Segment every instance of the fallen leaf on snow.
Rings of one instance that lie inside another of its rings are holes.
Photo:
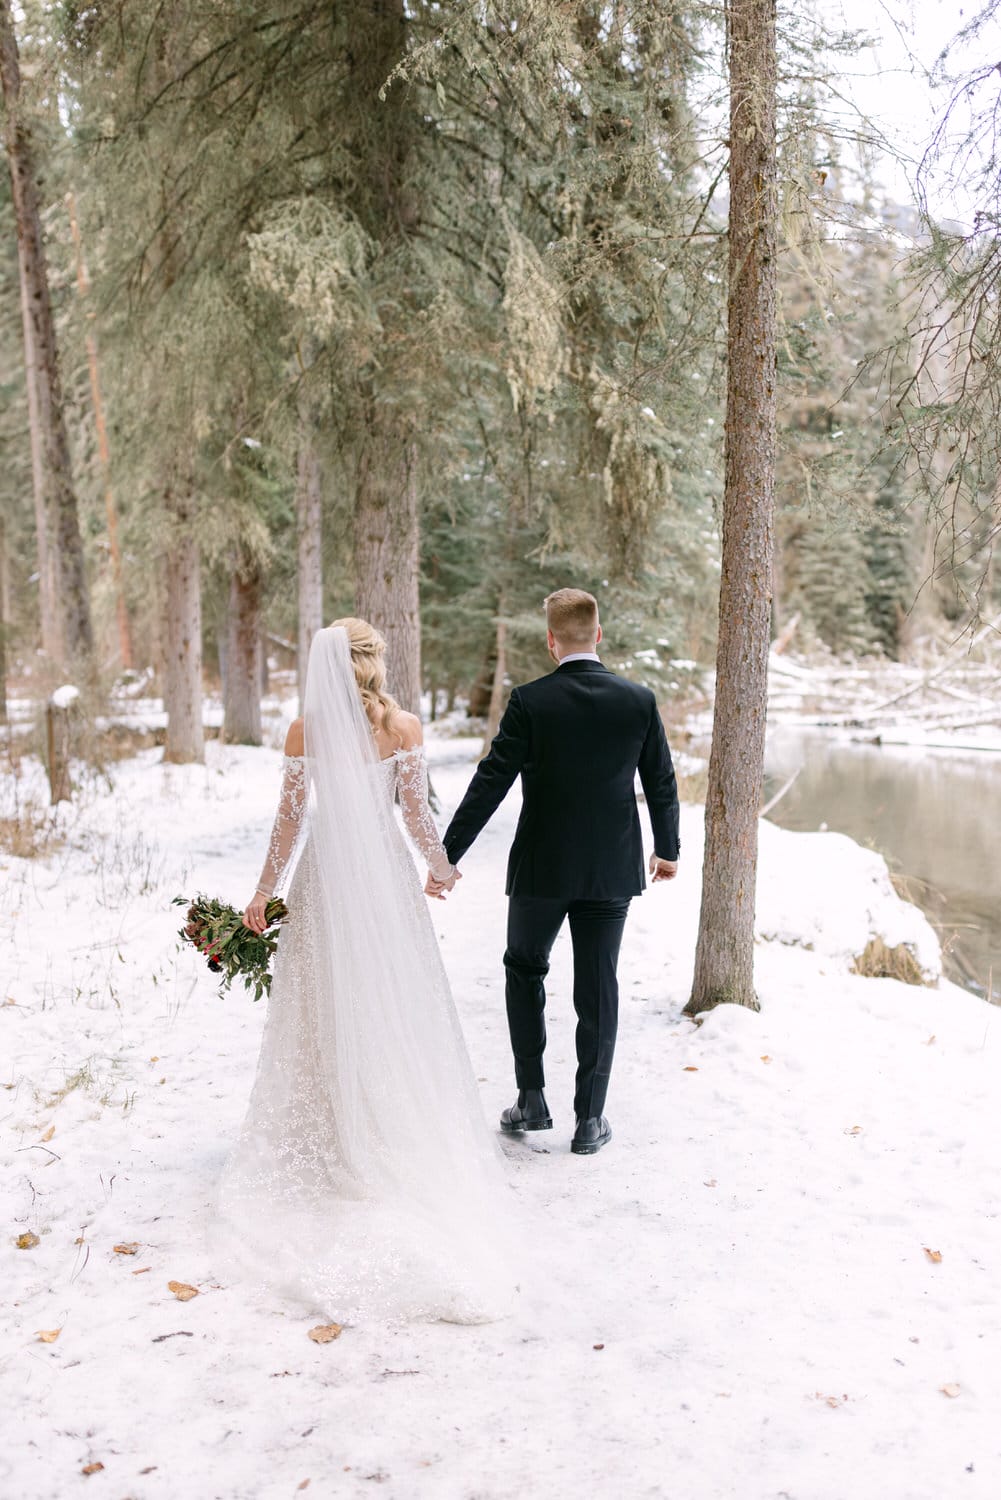
[[[704,1181],[704,1185],[708,1187],[714,1187],[717,1185],[717,1181],[714,1177]]]
[[[140,1242],[125,1242],[113,1246],[113,1250],[115,1254],[127,1256],[134,1256],[140,1247]]]
[[[923,1247],[924,1253],[929,1262],[936,1263],[940,1263],[943,1257],[941,1251],[931,1249],[927,1246]]]
[[[152,1268],[149,1266],[141,1268],[133,1270],[131,1274],[135,1276],[148,1273]]]
[[[698,1067],[691,1065],[684,1067],[684,1071],[694,1072],[695,1071],[699,1071]]]
[[[41,1142],[45,1143],[52,1139],[55,1132],[55,1127],[53,1123],[43,1134],[40,1138]]]
[[[198,1289],[188,1284],[173,1280],[167,1283],[168,1288],[175,1296],[180,1301],[185,1302],[199,1295]]]
[[[326,1325],[319,1325],[309,1330],[308,1335],[309,1339],[320,1344],[326,1344],[339,1338],[343,1330],[342,1325],[334,1323]]]
[[[309,1478],[306,1478],[298,1484],[297,1489],[299,1492],[308,1488],[311,1482]]]
[[[929,1046],[936,1042],[936,1035],[932,1033],[927,1039],[924,1045]]]
[[[761,1055],[760,1060],[765,1063],[771,1063],[772,1059],[771,1055]]]
[[[27,1231],[18,1236],[15,1243],[18,1248],[23,1250],[33,1248],[40,1243],[39,1237],[31,1231]]]
[[[847,1135],[855,1136],[862,1133],[862,1127],[859,1125],[855,1125],[847,1129],[843,1132]]]
[[[48,1344],[54,1343],[58,1338],[61,1332],[61,1328],[57,1328],[52,1330],[41,1330],[37,1331],[37,1338],[42,1342]]]
[[[592,1346],[594,1350],[599,1351],[603,1350],[605,1347],[604,1343],[597,1343]]]
[[[90,1475],[102,1471],[104,1468],[103,1462],[97,1461],[83,1467],[81,1471],[82,1475]]]
[[[940,1387],[940,1391],[948,1397],[955,1398],[959,1396],[961,1391],[960,1384],[953,1382],[949,1382]]]

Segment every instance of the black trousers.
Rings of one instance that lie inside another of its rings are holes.
[[[573,954],[577,1066],[574,1114],[584,1118],[600,1115],[604,1107],[616,1040],[618,1007],[617,962],[630,899],[565,901],[559,898],[510,896],[505,956],[507,1014],[518,1089],[544,1088],[543,1056],[546,1043],[544,980],[548,972],[551,950],[564,920],[569,917]]]

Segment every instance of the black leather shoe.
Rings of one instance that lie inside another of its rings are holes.
[[[612,1139],[612,1132],[605,1116],[585,1118],[577,1117],[575,1131],[571,1144],[571,1151],[575,1154],[595,1154]]]
[[[500,1128],[503,1132],[514,1133],[552,1129],[553,1122],[542,1090],[520,1090],[517,1104],[501,1112]]]

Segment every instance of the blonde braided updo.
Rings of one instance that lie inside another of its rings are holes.
[[[387,674],[385,661],[386,643],[382,635],[367,621],[354,617],[344,617],[333,621],[331,628],[342,627],[347,633],[355,678],[366,714],[374,732],[381,729],[395,736],[402,744],[403,736],[392,727],[392,721],[401,710],[394,698],[385,691]]]

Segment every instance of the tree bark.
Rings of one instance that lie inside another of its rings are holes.
[[[173,763],[204,762],[204,735],[202,719],[202,636],[199,544],[192,527],[191,507],[188,497],[167,494],[167,510],[176,522],[166,555],[165,580],[165,675],[163,696],[167,715],[167,729],[164,760]]]
[[[8,660],[7,641],[8,619],[8,566],[5,517],[0,513],[0,723],[6,724],[8,717],[7,692],[7,664]]]
[[[224,718],[221,737],[228,743],[258,745],[262,743],[261,716],[261,670],[262,654],[261,619],[261,578],[258,566],[241,559],[231,574],[227,626],[226,672],[224,686]]]
[[[355,612],[376,626],[386,639],[390,690],[405,710],[420,713],[419,528],[415,446],[410,431],[390,408],[374,400],[369,404],[367,426],[358,466],[354,520]]]
[[[467,718],[485,718],[489,715],[490,703],[495,672],[496,632],[479,672],[469,689],[467,708]],[[449,710],[454,704],[454,695]]]
[[[53,806],[61,801],[70,801],[72,797],[72,785],[70,775],[71,736],[70,723],[71,706],[58,704],[50,699],[46,706],[46,736],[47,770],[50,787],[50,802]]]
[[[25,283],[21,276],[20,295],[32,478],[33,502],[39,582],[39,622],[42,651],[56,664],[62,656],[62,638],[57,605],[58,593],[58,554],[51,539],[52,523],[48,508],[44,479],[44,462],[37,399],[37,369]]]
[[[42,600],[43,649],[60,665],[66,666],[92,655],[93,641],[85,567],[60,383],[57,348],[39,206],[39,196],[30,131],[22,111],[20,65],[10,0],[0,0],[0,79],[4,100],[4,144],[10,173],[17,232],[33,474]]]
[[[125,595],[121,551],[118,536],[117,510],[112,487],[110,453],[101,388],[96,339],[93,333],[88,331],[85,339],[99,462],[103,481],[109,553],[116,606],[120,664],[123,670],[132,670],[134,663],[130,622]],[[75,252],[78,291],[82,300],[88,296],[90,285],[76,210],[75,194],[71,190],[66,199]],[[87,312],[88,324],[95,314]]]
[[[487,754],[498,729],[504,706],[504,693],[507,670],[506,640],[507,634],[507,622],[504,617],[505,599],[503,594],[499,601],[495,640],[494,670],[485,732],[480,754],[480,759]]]
[[[381,296],[382,336],[369,371],[359,379],[357,393],[363,430],[358,462],[354,520],[356,612],[379,628],[387,640],[390,690],[406,710],[420,712],[419,533],[416,450],[413,417],[406,412],[414,372],[400,352],[412,334],[413,307],[407,287],[406,249],[420,222],[420,173],[414,161],[414,146],[424,128],[411,91],[397,81],[386,91],[386,80],[407,54],[409,18],[405,0],[352,0],[345,21],[363,40],[357,49],[350,112],[366,171],[358,179],[352,205],[362,225],[381,251],[371,275]]]
[[[773,552],[773,513],[776,406],[776,43],[775,0],[729,0],[730,170],[727,400],[719,634],[713,735],[708,778],[702,899],[692,995],[685,1013],[692,1015],[725,1001],[758,1008],[753,985],[753,942],[758,819],[762,799]]]
[[[303,404],[300,409],[296,502],[297,528],[298,639],[297,670],[300,714],[304,708],[305,685],[309,651],[313,636],[323,625],[322,522],[322,496],[321,473],[308,411]]]

